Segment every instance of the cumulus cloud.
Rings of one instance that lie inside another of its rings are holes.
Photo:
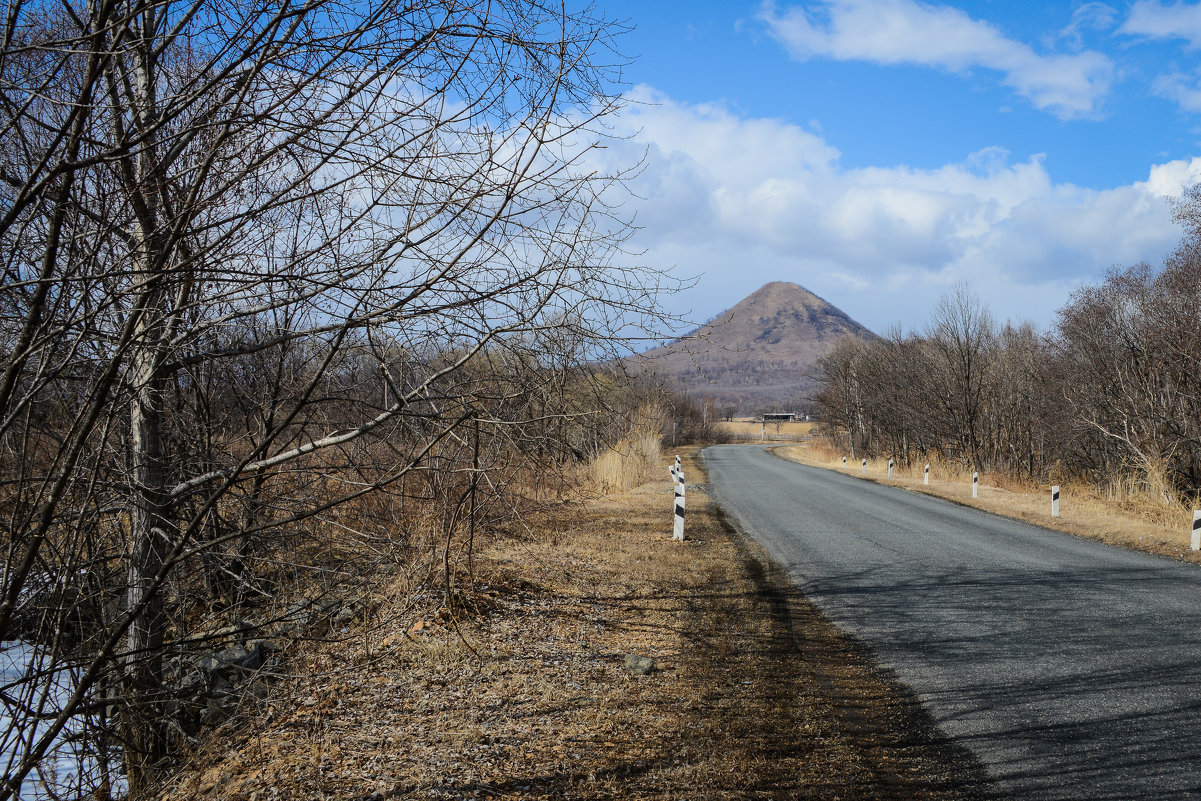
[[[1188,41],[1191,47],[1197,47],[1201,42],[1201,5],[1190,5],[1182,3],[1164,4],[1158,0],[1140,0],[1132,6],[1129,16],[1120,29],[1122,33],[1156,39],[1183,39]]]
[[[890,166],[851,169],[841,166],[838,151],[813,132],[780,120],[742,118],[716,105],[691,106],[642,87],[620,124],[629,138],[623,147],[647,153],[646,167],[633,186],[643,229],[636,240],[648,260],[705,276],[688,300],[703,318],[722,309],[769,280],[793,280],[821,294],[879,330],[895,320],[918,326],[941,291],[963,280],[984,293],[1000,317],[1048,322],[1073,285],[1098,278],[1109,266],[1159,260],[1180,239],[1166,200],[1201,179],[1201,158],[1153,166],[1146,180],[1099,191],[1053,181],[1041,154],[1016,160],[1002,149],[989,148],[933,170]],[[606,152],[608,158],[627,158],[621,147]]]
[[[797,59],[823,58],[866,61],[885,65],[908,64],[961,72],[979,68],[1001,72],[1002,80],[1037,107],[1065,118],[1094,116],[1112,81],[1114,68],[1108,56],[1090,51],[1068,54],[1039,54],[1026,44],[1008,38],[995,27],[953,7],[928,5],[910,0],[822,0],[808,9],[795,5],[779,11],[770,0],[761,9],[759,16],[773,36]]]

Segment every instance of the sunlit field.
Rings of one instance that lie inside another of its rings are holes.
[[[738,440],[758,441],[762,439],[766,441],[796,441],[807,439],[811,434],[812,429],[815,424],[811,422],[786,422],[778,423],[772,422],[762,423],[751,418],[737,418],[732,421],[718,423],[718,428],[728,433]]]

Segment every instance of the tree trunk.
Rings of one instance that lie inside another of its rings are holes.
[[[162,651],[166,630],[166,617],[162,593],[153,588],[171,541],[168,498],[165,491],[166,479],[162,441],[162,378],[156,375],[153,365],[147,365],[150,375],[142,382],[132,409],[130,438],[131,472],[134,495],[131,512],[131,547],[126,596],[126,610],[137,611],[127,634],[124,674],[126,699],[121,724],[129,786],[133,795],[152,781],[155,767],[167,753],[167,733]]]
[[[137,216],[135,264],[139,284],[134,314],[140,314],[131,357],[134,396],[131,410],[129,450],[131,486],[130,551],[125,608],[134,617],[127,633],[123,672],[126,700],[121,723],[130,792],[135,796],[154,779],[156,767],[167,754],[168,731],[162,653],[167,624],[163,593],[155,585],[174,539],[166,454],[163,440],[166,376],[163,366],[171,325],[168,246],[162,227],[164,179],[154,143],[158,115],[155,53],[157,22],[155,9],[149,7],[139,16],[140,40],[135,52],[132,73],[136,99],[130,121],[135,130],[145,131],[143,143],[131,157],[133,185],[128,187]]]

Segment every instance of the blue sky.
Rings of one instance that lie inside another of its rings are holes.
[[[910,0],[822,0],[818,2],[669,2],[605,0],[599,10],[634,26],[620,46],[634,59],[625,72],[631,104],[617,126],[630,140],[615,157],[647,152],[647,167],[634,186],[644,260],[701,277],[696,286],[667,304],[705,320],[770,280],[794,280],[879,332],[898,322],[905,328],[922,328],[937,297],[960,282],[979,292],[999,319],[1030,320],[1046,329],[1075,286],[1100,280],[1107,269],[1144,260],[1157,265],[1182,235],[1170,218],[1170,198],[1201,176],[1201,4],[1141,0],[1131,3],[927,3]]]

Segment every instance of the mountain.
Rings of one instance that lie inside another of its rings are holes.
[[[795,411],[818,383],[810,375],[818,358],[828,352],[838,340],[847,335],[873,339],[875,335],[845,313],[797,284],[772,281],[684,338],[638,356],[641,363],[695,398],[714,397],[719,407],[734,406],[737,414],[751,414],[763,410]]]

